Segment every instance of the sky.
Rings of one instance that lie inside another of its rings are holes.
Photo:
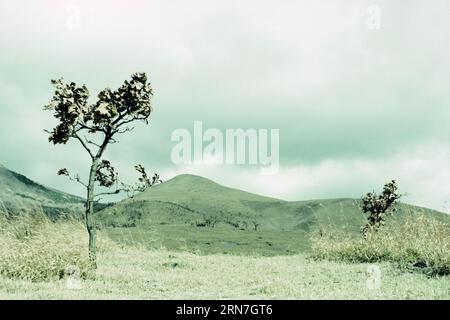
[[[63,78],[89,87],[93,103],[98,92],[106,87],[116,88],[134,72],[143,71],[148,74],[154,90],[154,111],[147,126],[142,124],[111,146],[106,155],[126,181],[135,179],[134,164],[140,163],[166,180],[182,173],[199,174],[225,185],[287,200],[347,197],[359,197],[365,192],[381,189],[385,182],[395,178],[406,202],[449,212],[447,202],[450,198],[450,58],[450,1],[373,1],[357,0],[216,1],[210,0],[172,1],[153,0],[149,1],[19,1],[0,2],[0,163],[45,185],[81,195],[84,191],[55,174],[59,168],[66,167],[82,176],[87,176],[90,158],[76,142],[55,146],[49,143],[44,129],[50,129],[56,124],[51,114],[41,109],[53,97],[50,79]],[[172,132],[180,127],[193,131],[194,121],[202,121],[204,127],[223,130],[236,128],[279,129],[279,172],[263,176],[258,167],[246,165],[180,165],[172,162],[171,151],[175,144],[171,139]]]

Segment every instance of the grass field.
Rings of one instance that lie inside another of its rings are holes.
[[[246,230],[241,230],[225,226],[210,228],[193,227],[188,225],[156,225],[146,228],[141,227],[121,228],[108,228],[104,229],[110,238],[116,242],[131,245],[139,244],[148,249],[156,249],[163,248],[174,251],[182,251],[194,253],[206,254],[260,255],[265,256],[288,255],[308,252],[310,249],[309,234],[301,230],[295,231],[267,230],[262,231]]]
[[[250,247],[235,245],[243,251],[223,253],[205,252],[201,250],[192,250],[174,245],[175,250],[159,247],[150,239],[159,239],[158,231],[150,231],[145,237],[144,230],[102,230],[99,234],[98,268],[94,274],[86,272],[86,233],[82,224],[75,221],[61,221],[54,223],[42,218],[23,218],[8,222],[3,220],[0,238],[0,299],[450,299],[450,276],[431,277],[419,272],[409,272],[398,268],[396,264],[382,261],[370,263],[344,262],[312,259],[308,252],[274,256],[272,251],[264,251],[254,254],[248,251]],[[242,240],[242,235],[215,228],[197,236],[200,241],[225,239],[238,242]],[[243,231],[247,236],[264,237],[261,241],[263,249],[272,235]],[[66,270],[73,265],[79,266],[81,276],[68,274]],[[191,238],[187,230],[179,229],[177,235]],[[290,235],[283,241],[294,241],[294,235]],[[165,229],[166,238],[174,230]],[[217,231],[216,239],[211,239],[211,234]],[[116,241],[111,241],[110,234],[116,237]],[[122,237],[128,233],[128,242]],[[139,239],[139,232],[145,238]]]
[[[335,230],[325,231],[320,235],[315,235],[311,237],[313,255],[318,258],[338,261],[353,262],[365,262],[372,263],[383,261],[395,263],[400,269],[412,270],[432,276],[450,276],[450,224],[439,220],[424,216],[414,216],[410,215],[401,222],[393,221],[379,230],[368,235],[367,239],[344,233]]]
[[[389,263],[376,264],[381,270],[380,286],[370,286],[370,264],[352,264],[324,261],[314,261],[303,255],[268,257],[234,256],[221,254],[204,256],[189,253],[175,252],[164,250],[149,250],[126,248],[103,253],[99,257],[99,266],[95,279],[81,280],[81,289],[68,288],[67,279],[39,282],[1,278],[0,285],[0,299],[450,299],[450,277],[438,278],[429,278],[422,274],[401,272]]]
[[[82,222],[74,219],[49,220],[44,210],[15,215],[0,215],[0,299],[450,299],[450,259],[449,216],[430,210],[401,204],[399,212],[387,222],[387,226],[369,241],[364,241],[358,231],[364,220],[354,200],[344,199],[291,202],[262,197],[223,187],[198,177],[182,176],[100,212],[96,216],[99,228],[98,255],[98,268],[93,275],[87,256],[87,233]]]

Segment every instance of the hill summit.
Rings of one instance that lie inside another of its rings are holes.
[[[130,199],[124,200],[100,212],[98,218],[104,225],[121,226],[137,226],[161,224],[177,224],[207,226],[227,225],[234,228],[244,229],[287,230],[301,230],[306,231],[328,225],[338,225],[358,233],[365,219],[359,208],[359,201],[355,199],[333,199],[298,201],[288,201],[267,197],[228,187],[219,184],[209,179],[194,175],[183,174],[150,188]],[[398,204],[399,212],[395,215],[399,216],[407,212],[421,212],[443,216],[435,211],[404,204]]]
[[[210,199],[231,201],[235,201],[239,200],[271,202],[274,201],[279,202],[283,200],[266,197],[236,189],[223,186],[209,179],[197,175],[187,174],[181,174],[163,183],[156,185],[137,195],[134,199],[143,200],[165,200],[170,201],[174,199],[181,200],[196,199],[200,200],[207,196]]]

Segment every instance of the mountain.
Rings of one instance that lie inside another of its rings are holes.
[[[39,184],[20,174],[10,170],[0,164],[0,213],[7,214],[16,214],[26,212],[41,211],[52,217],[69,215],[73,216],[77,216],[82,212],[83,204],[83,199]]]
[[[269,256],[291,254],[310,251],[310,237],[312,233],[329,226],[334,226],[360,237],[359,231],[365,220],[358,207],[358,199],[339,199],[296,201],[286,201],[262,196],[223,186],[203,177],[184,174],[148,189],[132,198],[124,200],[97,213],[95,218],[99,225],[112,239],[120,243],[156,248],[163,248],[206,254],[217,253],[247,255],[265,255]],[[388,219],[403,219],[408,214],[425,214],[450,222],[448,215],[431,210],[400,203],[396,214]]]
[[[334,225],[354,233],[358,233],[365,220],[358,207],[358,199],[339,199],[296,201],[287,201],[263,196],[223,186],[205,178],[193,175],[184,174],[150,188],[132,198],[126,199],[111,206],[101,205],[94,217],[98,225],[114,240],[120,243],[142,245],[153,248],[164,247],[171,250],[180,250],[206,254],[213,253],[226,253],[250,255],[274,255],[298,253],[310,250],[309,239],[311,233],[327,226]],[[83,199],[42,185],[27,178],[0,165],[0,214],[12,215],[27,212],[43,212],[52,218],[68,216],[80,217],[84,207]],[[432,216],[449,222],[449,216],[429,209],[417,207],[406,204],[398,204],[399,211],[390,219],[402,219],[407,214],[423,214]]]
[[[187,174],[183,174],[146,190],[133,198],[124,200],[109,208],[100,212],[97,219],[105,226],[129,226],[168,225],[172,224],[205,227],[213,227],[222,225],[245,230],[257,229],[262,230],[297,230],[308,231],[312,229],[331,225],[335,225],[353,231],[359,231],[365,220],[358,206],[358,199],[338,199],[295,201],[286,201],[262,196],[223,186],[203,177]],[[401,203],[393,219],[399,219],[406,214],[416,214],[420,213],[434,216],[440,219],[448,219],[447,215],[432,210]]]

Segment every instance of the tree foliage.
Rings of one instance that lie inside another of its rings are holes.
[[[394,180],[384,185],[382,193],[378,195],[374,192],[367,193],[362,197],[360,207],[364,214],[368,214],[367,219],[367,223],[361,230],[364,236],[366,237],[370,231],[377,231],[385,222],[386,217],[393,214],[397,210],[394,205],[401,196],[397,191],[398,187],[395,180]]]
[[[125,81],[123,85],[114,92],[109,88],[102,90],[98,95],[98,101],[93,104],[88,104],[89,92],[85,85],[79,86],[73,82],[67,84],[62,81],[64,79],[52,80],[55,90],[52,100],[43,108],[54,112],[54,117],[59,120],[59,124],[50,132],[49,141],[55,144],[64,144],[68,142],[70,138],[75,138],[89,144],[86,138],[84,141],[80,135],[82,131],[92,134],[101,132],[110,139],[116,134],[124,131],[132,130],[125,125],[137,120],[148,122],[148,118],[152,112],[151,99],[153,95],[151,86],[147,81],[147,77],[145,73],[136,73],[131,76],[131,81]],[[99,144],[98,147],[105,149],[105,146]],[[110,143],[113,141],[106,141]]]
[[[117,142],[114,136],[134,130],[127,125],[139,120],[148,123],[148,119],[152,111],[151,99],[153,95],[153,91],[145,73],[136,73],[131,76],[131,81],[126,80],[120,88],[114,91],[109,88],[102,90],[98,95],[98,100],[92,104],[88,104],[89,92],[85,85],[79,86],[75,82],[66,83],[61,79],[51,81],[55,88],[52,100],[43,109],[53,111],[54,117],[58,120],[58,124],[49,133],[49,141],[55,144],[65,144],[71,139],[78,140],[93,160],[97,160],[94,173],[95,179],[99,186],[108,188],[118,185],[118,175],[110,161],[101,158],[108,145]],[[140,186],[131,186],[121,183],[121,188],[117,187],[113,194],[122,191],[138,191],[162,181],[157,174],[150,180],[142,164],[135,167],[140,174]],[[83,183],[78,175],[71,176],[67,169],[63,168],[57,174],[66,176],[88,187],[88,183]],[[99,140],[98,134],[102,135]]]

